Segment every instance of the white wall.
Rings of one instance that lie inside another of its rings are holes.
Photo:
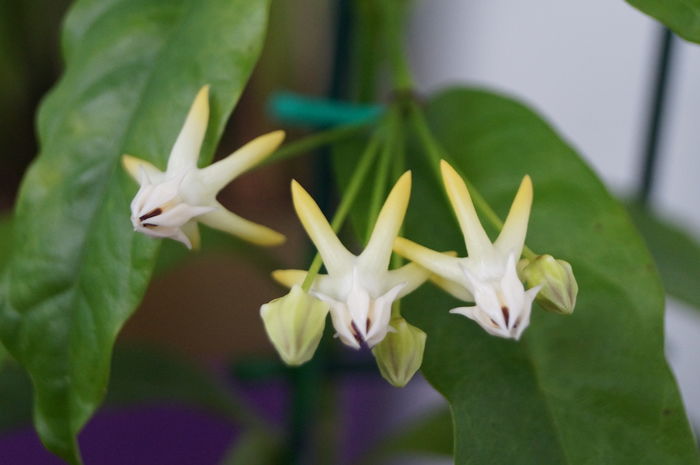
[[[420,89],[427,92],[457,82],[485,85],[514,95],[536,107],[581,152],[614,191],[624,193],[634,191],[640,171],[640,154],[645,138],[647,104],[652,85],[652,68],[659,25],[621,0],[566,1],[562,0],[417,0],[409,32],[409,46]],[[683,43],[677,43],[667,121],[663,137],[658,182],[653,202],[670,215],[692,227],[700,238],[700,183],[696,180],[700,172],[700,46]],[[667,316],[669,357],[677,373],[691,417],[700,427],[700,366],[696,363],[700,349],[700,313],[671,304]]]

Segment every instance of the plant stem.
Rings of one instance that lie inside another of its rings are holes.
[[[400,1],[396,0],[380,0],[383,15],[384,29],[386,36],[387,49],[394,89],[398,93],[402,93],[414,89],[414,83],[403,44],[403,20],[405,16],[405,12]]]
[[[353,135],[368,127],[370,123],[354,124],[341,126],[326,130],[287,144],[275,152],[263,162],[259,166],[275,163],[305,153],[310,152],[323,146],[328,145]]]
[[[458,165],[451,161],[448,153],[442,148],[432,134],[422,110],[414,101],[409,102],[410,116],[419,138],[429,158],[431,167],[440,185],[442,181],[439,167],[440,161],[444,159],[451,164],[464,180],[468,188],[470,195],[475,206],[499,232],[503,227],[503,222],[502,220],[476,188],[461,171]],[[523,256],[529,259],[536,257],[536,254],[526,246],[523,247]]]
[[[379,125],[359,161],[344,193],[341,201],[335,213],[331,224],[333,231],[337,233],[345,220],[365,178],[380,146],[383,125]],[[309,290],[322,265],[322,257],[317,253],[302,284],[302,288],[305,292]]]
[[[393,107],[389,113],[388,120],[386,141],[382,148],[377,168],[375,172],[374,184],[371,195],[367,225],[367,230],[365,236],[365,243],[367,243],[372,233],[382,205],[386,193],[389,164],[391,160],[394,150],[396,130],[394,130],[397,123],[397,116],[396,111]]]

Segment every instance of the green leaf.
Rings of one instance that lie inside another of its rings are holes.
[[[385,437],[380,439],[375,447],[368,451],[356,465],[365,465],[383,463],[389,458],[396,457],[441,456],[451,456],[453,451],[452,430],[452,419],[449,410],[441,408],[422,416]]]
[[[518,102],[484,91],[456,89],[442,93],[427,106],[430,123],[444,149],[503,218],[523,175],[531,174],[536,190],[527,244],[539,252],[552,254],[571,263],[579,283],[579,301],[574,315],[566,317],[533,309],[532,323],[519,343],[490,336],[472,321],[446,311],[463,304],[428,284],[407,298],[402,308],[407,319],[428,333],[423,375],[449,400],[453,412],[455,459],[458,464],[512,463],[517,464],[698,464],[698,454],[675,382],[664,357],[663,334],[664,294],[650,256],[624,211],[580,158],[542,119]],[[411,140],[408,167],[414,171],[414,183],[404,235],[436,250],[464,250],[463,238],[427,158],[417,149],[417,141]],[[353,165],[345,159],[363,142],[356,140],[337,148],[335,161],[341,187]],[[352,220],[365,213],[369,191],[364,190]],[[359,219],[361,235],[366,220]]]
[[[137,188],[120,167],[119,160],[123,152],[145,157],[162,168],[196,92],[203,84],[211,84],[211,118],[202,156],[204,163],[210,159],[223,127],[251,72],[263,42],[269,1],[227,0],[78,0],[66,19],[62,41],[67,72],[41,106],[38,123],[41,153],[24,178],[16,210],[13,250],[1,293],[0,334],[7,348],[30,373],[35,389],[35,424],[43,443],[51,450],[72,463],[80,463],[75,437],[105,395],[112,347],[118,331],[142,298],[157,254],[158,242],[134,233],[128,220],[129,203]]]
[[[192,363],[152,349],[118,347],[114,353],[108,394],[104,402],[107,408],[121,408],[127,406],[165,404],[189,406],[221,416],[233,424],[251,429],[261,429],[267,425],[255,413],[247,407],[243,399],[235,398],[235,392],[230,388],[226,387],[215,377]],[[31,423],[31,385],[28,376],[19,366],[13,365],[0,374],[0,433]]]
[[[455,426],[455,459],[458,464],[510,463],[515,464],[698,464],[698,454],[675,382],[664,357],[663,330],[664,294],[649,253],[624,211],[580,158],[545,122],[522,104],[481,90],[454,89],[441,94],[428,105],[428,116],[437,137],[459,167],[504,218],[522,176],[530,173],[536,190],[527,243],[536,251],[549,253],[571,262],[581,290],[575,314],[565,317],[533,309],[532,323],[519,343],[490,336],[471,320],[446,312],[461,303],[428,285],[405,300],[406,317],[429,334],[422,373],[451,403]],[[415,179],[405,235],[436,250],[455,249],[465,253],[461,235],[428,165],[415,152],[410,156]]]
[[[658,266],[665,288],[668,294],[700,309],[700,246],[700,242],[679,226],[664,220],[639,205],[630,205],[629,210],[636,225],[646,241]]]
[[[627,0],[627,2],[644,13],[657,19],[668,27],[681,37],[692,42],[700,43],[700,0]]]

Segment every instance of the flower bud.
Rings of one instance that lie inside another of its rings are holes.
[[[421,365],[425,346],[426,334],[418,328],[409,324],[404,318],[392,318],[391,325],[395,331],[389,332],[382,341],[375,346],[372,351],[382,376],[386,380],[395,387],[404,387],[411,379]]]
[[[294,366],[300,365],[311,359],[317,348],[323,333],[326,317],[329,311],[329,304],[313,297],[303,290],[299,285],[295,285],[288,294],[261,306],[260,312],[268,336],[281,358],[287,365]]]
[[[578,286],[570,264],[563,260],[556,259],[550,255],[541,255],[530,261],[522,258],[518,265],[518,273],[530,288],[537,286],[542,286],[537,296],[537,301],[545,310],[560,314],[571,314],[574,310],[578,290]]]

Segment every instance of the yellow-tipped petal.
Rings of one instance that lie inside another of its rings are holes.
[[[276,270],[272,272],[272,277],[275,281],[284,286],[290,288],[295,285],[302,284],[306,276],[307,272],[302,270],[287,269],[289,270]]]
[[[441,160],[440,166],[444,184],[450,201],[454,210],[463,233],[468,254],[471,257],[477,256],[491,250],[492,246],[491,242],[481,224],[476,212],[465,182],[457,172],[446,161]]]
[[[188,169],[195,168],[198,160],[202,143],[205,136],[209,117],[209,85],[205,85],[200,89],[193,102],[180,132],[172,149],[168,162],[167,171],[171,173]]]
[[[365,249],[360,256],[360,262],[363,269],[374,271],[382,271],[388,268],[394,240],[397,236],[404,219],[410,196],[411,186],[411,172],[407,171],[401,176],[392,189],[381,210],[368,243]]]
[[[281,130],[277,130],[258,137],[249,142],[225,158],[201,170],[201,175],[204,183],[215,193],[220,190],[235,178],[260,163],[275,151],[283,141],[285,137],[285,132]]]
[[[290,288],[296,285],[301,285],[305,279],[308,271],[290,269],[288,270],[276,270],[272,272],[272,276],[275,281],[284,286]],[[337,282],[327,275],[318,274],[315,278],[311,288],[312,290],[328,296],[339,296]]]
[[[461,281],[463,277],[463,273],[459,266],[459,259],[433,250],[401,237],[397,237],[394,243],[393,250],[398,254],[408,259],[417,263],[431,272],[453,281]]]
[[[300,184],[293,180],[291,184],[292,197],[296,212],[304,228],[319,252],[328,271],[331,275],[344,272],[352,266],[354,257],[341,243],[316,203]]]
[[[182,232],[186,235],[190,242],[191,248],[193,250],[199,250],[201,245],[201,238],[197,222],[194,220],[192,220],[182,226]]]
[[[494,244],[498,250],[507,255],[513,253],[516,259],[520,257],[525,241],[533,196],[533,190],[531,178],[526,175],[522,181],[512,204],[508,215],[501,232]]]
[[[285,236],[265,226],[247,220],[227,210],[222,205],[218,204],[216,210],[197,217],[197,220],[208,226],[225,232],[257,245],[268,246],[278,245],[282,243],[286,240]]]
[[[144,170],[147,176],[151,178],[160,175],[161,171],[157,169],[154,165],[149,162],[133,156],[126,154],[122,156],[122,165],[132,178],[141,183],[141,171]]]

